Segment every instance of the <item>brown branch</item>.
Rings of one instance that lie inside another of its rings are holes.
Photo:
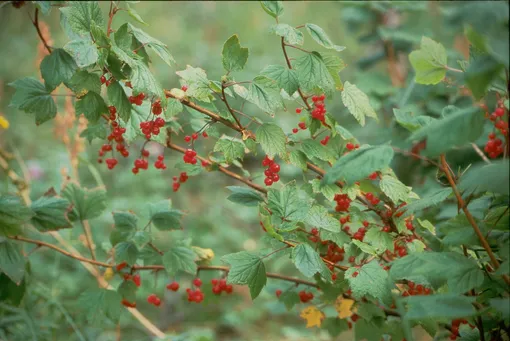
[[[449,183],[457,199],[460,209],[462,209],[465,215],[469,222],[472,226],[480,242],[487,253],[490,259],[492,264],[496,270],[500,267],[500,263],[496,258],[490,246],[470,212],[466,206],[464,201],[456,185],[456,182],[453,178],[450,172],[449,166],[443,153],[440,157],[441,163],[444,170]],[[507,275],[503,275],[503,278],[508,285],[510,285],[510,279]]]
[[[251,181],[233,172],[222,166],[218,166],[218,170],[228,176],[244,183],[254,189],[266,195],[267,190],[263,187],[254,183]],[[186,149],[170,142],[171,141],[167,141],[166,147],[184,154]],[[201,161],[205,161],[212,164],[212,161],[197,155],[196,158]]]
[[[109,16],[108,22],[107,25],[107,37],[110,37],[111,31],[112,33],[111,27],[114,15],[116,14],[117,10],[118,9],[114,8],[113,9],[114,1],[110,1]]]
[[[87,244],[87,246],[91,254],[92,259],[95,260],[96,260],[95,252],[94,249],[94,245],[92,240],[92,236],[90,228],[90,226],[87,221],[81,221],[81,225],[83,229],[85,236]]]
[[[39,19],[38,14],[39,16],[39,9],[36,7],[33,21],[32,22],[34,26],[35,27],[39,37],[44,46],[50,54],[52,51],[52,49],[48,44],[43,36],[39,26]]]
[[[242,130],[244,130],[239,120],[235,114],[233,110],[228,102],[227,98],[225,94],[225,83],[222,83],[222,95],[221,99],[225,104],[228,110],[236,122],[237,124],[241,129]]]
[[[401,149],[396,147],[392,147],[392,148],[394,151],[406,156],[414,157],[415,158],[420,159],[429,163],[435,166],[441,170],[444,171],[442,166],[438,163],[426,157],[416,153],[404,150]]]
[[[284,41],[284,39],[282,36],[281,40],[281,44],[283,52],[287,65],[289,69],[292,69],[292,66],[285,47],[286,45]],[[298,92],[300,96],[305,104],[308,110],[310,110],[312,109],[302,91],[299,87],[298,90]]]

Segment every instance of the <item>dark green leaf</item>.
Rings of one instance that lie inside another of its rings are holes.
[[[137,226],[138,219],[136,215],[130,212],[114,212],[113,215],[114,222],[115,226],[115,228],[121,231],[125,231],[127,232],[136,230]]]
[[[119,264],[125,262],[130,265],[134,265],[138,257],[139,251],[137,247],[134,243],[130,242],[121,242],[115,245],[115,261]]]
[[[86,313],[86,317],[89,323],[95,325],[102,322],[105,316],[114,321],[118,321],[122,311],[122,307],[121,303],[122,297],[116,291],[99,288],[94,288],[86,291],[79,297],[80,307],[84,309]]]
[[[286,67],[281,65],[269,65],[261,71],[261,74],[267,77],[276,81],[279,87],[285,90],[289,95],[293,95],[297,90],[299,86],[298,78],[295,70]]]
[[[42,61],[40,65],[41,74],[48,90],[52,90],[62,83],[67,84],[71,79],[77,69],[76,61],[63,49],[58,48],[53,50],[51,54],[45,57]]]
[[[28,221],[34,215],[30,208],[25,205],[22,201],[20,197],[12,195],[2,194],[0,197],[0,235],[12,235],[17,234],[20,225]]]
[[[124,90],[119,82],[113,82],[107,89],[108,99],[110,104],[116,107],[117,113],[124,122],[128,122],[131,116],[132,105],[129,100]]]
[[[156,212],[151,217],[151,221],[158,230],[165,231],[179,229],[181,228],[181,220],[183,212],[176,209],[168,209],[168,210]]]
[[[76,64],[79,68],[85,68],[97,62],[99,57],[98,51],[96,45],[88,35],[82,39],[76,39],[71,41],[66,44],[63,48],[74,60]]]
[[[86,138],[89,142],[90,144],[93,139],[97,138],[103,140],[107,139],[106,138],[107,134],[106,126],[102,122],[98,122],[100,123],[94,125],[90,124],[87,125],[87,129],[81,132],[80,137]]]
[[[300,244],[292,249],[292,253],[291,257],[293,262],[296,267],[304,276],[309,277],[313,277],[316,273],[320,273],[324,278],[330,278],[329,270],[323,262],[319,255],[310,245],[306,244]]]
[[[300,194],[294,182],[287,184],[280,190],[271,188],[268,193],[268,206],[271,210],[276,218],[293,222],[303,221],[306,217],[310,206],[307,201],[300,197]]]
[[[100,119],[103,114],[108,114],[108,109],[102,97],[98,94],[94,92],[89,92],[79,100],[75,103],[76,115],[84,114],[88,121],[92,123],[96,123]]]
[[[69,200],[73,205],[73,209],[69,216],[70,220],[86,220],[95,218],[101,215],[106,207],[106,191],[101,188],[97,188],[90,190],[81,187],[74,183],[69,183],[62,191],[62,196]]]
[[[130,29],[131,29],[134,36],[139,42],[145,46],[147,46],[153,50],[164,62],[170,66],[173,63],[175,63],[175,60],[169,52],[166,45],[160,41],[150,36],[145,32],[138,28],[128,23]]]
[[[228,275],[227,279],[229,283],[244,285],[248,285],[250,289],[251,298],[254,299],[259,295],[267,280],[265,266],[261,258],[257,255],[249,252],[245,251],[227,255],[222,257],[222,261],[226,262],[231,266]]]
[[[472,303],[475,301],[475,297],[461,296],[450,294],[435,294],[437,295],[423,296],[412,296],[401,299],[406,306],[405,318],[411,320],[418,320],[431,318],[436,319],[444,318],[450,320],[472,316],[477,313]]]
[[[473,61],[471,61],[465,73],[465,80],[471,91],[476,99],[481,99],[486,93],[489,86],[498,76],[503,69],[505,67],[497,61],[491,56],[486,55],[478,58]]]
[[[25,273],[25,259],[21,251],[19,244],[13,242],[2,238],[0,241],[0,271],[4,273],[14,282],[19,285],[23,278]]]
[[[317,25],[306,23],[305,26],[307,31],[314,40],[320,45],[328,49],[333,49],[339,52],[344,50],[346,46],[341,46],[333,44],[329,37],[322,28]]]
[[[35,215],[31,219],[32,224],[41,232],[45,232],[57,230],[65,228],[71,228],[72,226],[67,216],[68,212],[71,210],[71,206],[68,200],[55,196],[53,197],[43,196],[32,203],[31,208]]]
[[[73,32],[82,35],[86,36],[90,34],[91,28],[91,23],[94,22],[98,25],[103,25],[104,23],[100,8],[98,2],[94,1],[76,1],[74,2],[70,2],[68,6],[59,8],[63,14],[69,24],[69,26]]]
[[[234,91],[241,97],[256,105],[261,109],[269,113],[274,113],[283,106],[280,94],[280,89],[276,81],[264,76],[256,76],[247,89],[240,85],[234,85]]]
[[[39,125],[55,117],[57,112],[57,107],[52,97],[44,85],[36,79],[27,77],[28,78],[19,79],[9,84],[16,89],[16,91],[12,98],[10,105],[26,112],[27,113],[35,113],[36,124]]]
[[[251,189],[243,187],[237,186],[227,186],[228,189],[233,192],[227,199],[232,202],[241,204],[245,206],[257,206],[259,203],[264,201],[264,198],[257,192]]]
[[[500,160],[492,163],[488,165],[484,163],[471,168],[467,172],[460,180],[459,189],[468,193],[480,193],[485,191],[503,194],[504,195],[509,195],[509,180],[508,176],[509,172],[509,163],[504,160]]]
[[[163,263],[166,270],[171,277],[176,275],[178,272],[182,271],[194,275],[196,274],[197,267],[195,261],[195,254],[191,248],[184,246],[178,246],[173,247],[169,250],[164,253],[163,258]]]
[[[361,268],[353,267],[349,268],[345,273],[345,277],[348,281],[354,298],[359,299],[367,295],[371,296],[375,299],[385,302],[391,301],[390,287],[388,283],[388,272],[383,269],[376,260],[363,265]],[[355,276],[353,276],[354,272],[359,273]]]
[[[223,153],[226,162],[231,163],[237,159],[242,159],[244,155],[244,144],[240,140],[226,136],[225,136],[215,142],[214,151]]]
[[[73,76],[69,82],[71,89],[76,93],[78,97],[80,97],[90,91],[94,92],[99,94],[101,91],[101,87],[100,78],[97,74],[88,72],[83,70],[79,70],[81,71],[76,72]]]
[[[396,121],[402,126],[408,130],[413,132],[431,123],[435,119],[429,116],[413,116],[412,112],[405,111],[400,109],[394,108],[393,110],[395,117]]]
[[[319,89],[328,93],[332,92],[335,87],[335,82],[328,69],[321,55],[317,52],[311,52],[313,53],[308,53],[292,62],[293,66],[297,73],[300,86],[306,92],[312,92]]]
[[[415,212],[417,212],[429,207],[434,206],[444,201],[452,192],[452,188],[441,188],[429,194],[418,200],[414,201],[399,209],[398,212],[405,212],[405,217]]]
[[[324,206],[314,205],[310,210],[307,215],[305,222],[310,225],[319,229],[329,231],[335,233],[340,232],[340,223],[338,219],[329,214],[327,210]]]

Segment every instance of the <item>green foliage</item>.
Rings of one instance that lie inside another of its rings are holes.
[[[321,259],[319,255],[310,245],[306,244],[300,244],[293,248],[291,257],[293,262],[296,267],[304,276],[309,277],[313,277],[316,273],[320,273],[324,278],[329,278],[330,274],[329,270]]]
[[[72,205],[72,209],[69,213],[69,217],[71,221],[80,220],[82,221],[95,218],[102,214],[105,209],[107,204],[106,199],[106,191],[101,188],[96,188],[91,190],[85,189],[74,183],[69,183],[62,191],[62,196],[66,198]]]
[[[264,201],[264,198],[257,192],[251,189],[243,187],[237,186],[228,186],[228,188],[232,193],[227,199],[235,203],[241,204],[245,206],[258,206],[259,202]]]
[[[44,123],[56,116],[57,110],[56,105],[47,88],[42,83],[35,79],[29,77],[17,80],[9,84],[17,90],[11,100],[11,106],[24,111],[27,113],[31,113],[35,114],[35,120],[37,125]]]
[[[332,43],[329,37],[322,28],[317,25],[308,23],[305,26],[307,31],[314,40],[320,45],[328,49],[333,49],[339,52],[344,50],[346,48],[343,46],[336,45]]]
[[[447,66],[447,55],[444,46],[427,37],[422,37],[420,49],[412,52],[409,56],[410,61],[416,73],[416,82],[420,84],[437,84],[445,77]]]
[[[39,231],[44,232],[72,227],[67,215],[71,208],[69,201],[64,198],[44,196],[33,202],[30,208],[33,211],[34,215],[31,220],[32,223]]]
[[[273,158],[275,155],[284,156],[286,151],[286,137],[283,131],[279,126],[272,124],[263,124],[259,126],[256,132],[256,137],[266,155],[270,158]]]
[[[231,266],[227,279],[229,283],[244,285],[248,285],[249,286],[252,299],[254,299],[259,295],[267,280],[265,266],[261,258],[254,254],[247,252],[240,252],[232,254],[223,257],[222,260]]]
[[[224,44],[222,54],[222,60],[224,68],[228,73],[234,71],[239,71],[243,69],[248,59],[249,52],[247,48],[241,47],[238,36],[233,34]]]
[[[354,85],[349,83],[350,82],[345,82],[344,87],[342,93],[342,101],[349,111],[355,118],[359,122],[361,126],[365,126],[365,117],[371,117],[377,119],[377,115],[372,107],[366,94],[365,94]]]

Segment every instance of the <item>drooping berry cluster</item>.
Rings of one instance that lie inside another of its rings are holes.
[[[184,162],[186,163],[195,165],[197,162],[196,156],[197,154],[195,150],[191,149],[187,149],[184,154],[183,159]]]
[[[171,283],[169,283],[166,287],[167,289],[175,292],[178,291],[179,287],[180,287],[178,282],[174,281]]]
[[[233,286],[229,284],[227,284],[225,279],[212,279],[211,281],[213,294],[217,295],[221,295],[222,291],[230,295],[233,291]]]
[[[502,103],[499,103],[499,107],[498,107],[489,115],[488,110],[485,115],[488,119],[494,123],[495,131],[491,132],[488,136],[488,140],[484,148],[484,150],[490,158],[494,159],[503,154],[504,150],[504,145],[503,140],[497,137],[498,130],[503,136],[503,137],[507,137],[508,133],[508,122],[504,119],[505,113],[505,109]],[[486,106],[483,107],[487,110]]]
[[[426,295],[430,295],[431,293],[431,289],[420,284],[416,285],[413,281],[408,281],[407,286],[408,284],[408,290],[404,291],[401,296],[408,297],[406,296]]]
[[[349,151],[351,151],[359,148],[361,146],[358,144],[353,144],[352,142],[348,142],[346,145],[346,149]]]
[[[179,190],[181,183],[185,183],[188,179],[189,177],[186,172],[181,172],[179,176],[180,177],[174,176],[173,179],[173,191],[176,192]]]
[[[279,181],[281,179],[280,178],[278,174],[280,170],[280,165],[266,155],[262,162],[262,166],[267,167],[264,172],[265,178],[264,182],[266,186],[270,186],[274,183]]]
[[[318,96],[313,96],[312,99],[314,108],[311,112],[311,117],[320,121],[324,124],[325,122],[325,118],[326,110],[324,101],[326,97],[323,93],[322,95]]]
[[[302,303],[306,303],[312,300],[314,297],[313,293],[302,290],[298,293],[300,300]]]
[[[150,140],[152,135],[157,136],[160,132],[162,127],[164,127],[166,123],[163,118],[159,117],[157,117],[153,120],[145,121],[144,122],[140,122],[139,126],[142,132],[145,136],[147,140]]]
[[[161,304],[161,299],[155,294],[150,294],[147,298],[147,302],[150,304],[155,305],[153,306],[159,307]]]
[[[199,287],[195,289],[187,288],[186,291],[188,295],[187,299],[189,303],[190,302],[201,303],[204,299],[204,294]]]
[[[142,105],[143,101],[145,98],[145,94],[142,92],[136,95],[130,95],[128,99],[130,103],[134,104],[139,106]]]
[[[368,192],[364,194],[365,198],[373,205],[377,205],[380,201],[381,200],[372,193],[370,192]]]
[[[103,73],[105,74],[101,75],[100,80],[101,84],[105,84],[107,87],[111,85],[115,80],[112,75],[113,74],[107,73]],[[108,78],[106,77],[107,75],[108,77]]]
[[[336,194],[334,197],[334,201],[336,201],[336,204],[335,211],[340,212],[344,212],[348,211],[351,203],[351,199],[345,194]]]

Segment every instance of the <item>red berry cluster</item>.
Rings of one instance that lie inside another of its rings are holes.
[[[201,303],[204,299],[204,295],[200,288],[197,288],[194,290],[190,288],[187,288],[186,291],[188,295],[187,300],[189,301],[187,302],[192,302]]]
[[[196,156],[197,154],[195,150],[191,149],[187,149],[184,154],[183,159],[184,162],[186,163],[195,165],[197,162]]]
[[[356,231],[352,237],[354,239],[361,241],[363,241],[364,238],[366,233],[366,229],[365,227],[361,227]]]
[[[313,293],[302,290],[298,293],[300,300],[302,303],[306,303],[312,300],[314,297]]]
[[[125,306],[131,308],[136,308],[136,302],[129,302],[128,300],[124,299],[122,299],[121,304]]]
[[[501,100],[498,107],[489,115],[488,110],[485,115],[490,121],[494,122],[494,127],[504,136],[502,137],[507,137],[508,133],[508,122],[504,118],[505,113],[505,109]],[[491,132],[488,136],[489,139],[486,144],[484,149],[490,158],[496,158],[501,155],[504,151],[504,146],[502,140],[496,137],[497,132]],[[483,107],[487,110],[486,106]]]
[[[357,149],[361,146],[358,144],[353,144],[352,142],[348,142],[346,145],[346,149],[349,151],[351,151],[355,149]]]
[[[369,179],[372,180],[377,180],[378,178],[378,172],[376,171],[369,175]]]
[[[264,182],[266,186],[270,186],[274,183],[279,181],[280,178],[278,174],[280,170],[280,165],[266,155],[262,162],[262,165],[267,168],[264,172],[265,178]]]
[[[451,339],[449,340],[456,340],[459,335],[459,328],[461,324],[469,324],[469,325],[473,330],[475,326],[471,324],[465,319],[456,319],[452,321],[451,333],[449,338]]]
[[[160,132],[162,127],[164,127],[166,123],[164,119],[160,117],[158,117],[153,120],[146,121],[144,122],[140,122],[139,126],[142,132],[145,136],[147,140],[151,140],[150,139],[152,135],[158,136]]]
[[[386,250],[386,256],[390,259],[392,259],[394,257],[403,257],[407,255],[407,249],[405,245],[403,244],[401,244],[396,241],[394,241],[394,252],[392,253],[388,250]],[[411,241],[415,238],[412,237],[410,237],[405,241]]]
[[[105,84],[107,87],[111,85],[112,82],[114,82],[114,79],[112,75],[107,73],[101,75],[100,80],[101,84]],[[107,74],[109,76],[108,79],[106,78]]]
[[[167,289],[175,292],[178,291],[179,287],[180,287],[178,282],[174,281],[173,282],[167,285],[166,287]]]
[[[426,295],[430,295],[431,293],[431,289],[423,286],[424,285],[419,284],[417,285],[413,282],[412,281],[408,281],[407,286],[408,284],[408,290],[404,291],[401,296],[408,297],[406,296]]]
[[[336,194],[334,197],[334,201],[336,201],[336,204],[335,211],[340,212],[344,212],[348,211],[350,206],[351,200],[346,194]]]
[[[222,291],[230,295],[233,291],[233,286],[229,284],[227,284],[225,279],[213,279],[211,280],[212,288],[212,292],[216,295],[221,295]]]
[[[180,186],[181,183],[185,183],[188,179],[189,177],[186,172],[181,172],[179,177],[175,176],[173,178],[173,191],[176,192],[179,190]]]
[[[412,223],[412,218],[410,217],[408,218],[406,218],[405,224],[406,228],[410,231],[413,231],[414,230],[413,221]]]
[[[399,212],[398,212],[394,215],[397,217],[401,217],[405,212],[404,210]],[[396,211],[400,208],[407,205],[407,204],[408,203],[404,202],[400,204],[395,211]]]
[[[142,92],[135,96],[133,95],[129,96],[129,102],[136,105],[142,105],[143,101],[145,98],[145,94]]]
[[[311,113],[312,118],[316,119],[320,121],[324,124],[325,124],[325,116],[326,110],[324,101],[326,97],[323,93],[322,95],[318,96],[313,96],[312,99],[314,108]]]
[[[329,141],[330,137],[328,134],[327,136],[323,137],[325,138],[321,140],[320,143],[325,146],[326,146]]]
[[[343,261],[344,259],[345,250],[334,243],[329,243],[328,246],[326,255],[323,258],[333,263],[337,263]]]
[[[364,194],[365,198],[373,205],[377,205],[380,201],[381,200],[377,197],[372,194],[374,193],[368,192]]]
[[[153,294],[152,294],[147,297],[147,301],[148,303],[153,305],[157,307],[159,307],[161,304],[161,300],[157,295]]]

